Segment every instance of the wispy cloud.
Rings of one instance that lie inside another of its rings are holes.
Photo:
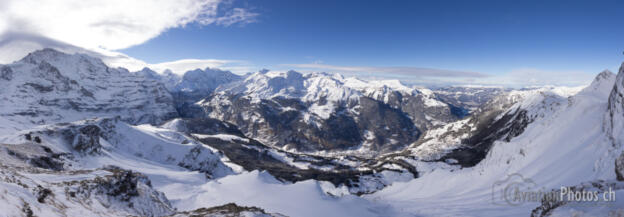
[[[412,67],[382,67],[360,66],[340,66],[317,63],[310,64],[283,64],[283,66],[306,70],[329,71],[351,74],[367,75],[388,76],[392,77],[401,76],[399,77],[408,76],[416,78],[421,77],[452,77],[475,78],[487,77],[489,75],[483,73],[475,72],[428,68]]]
[[[573,71],[566,71],[548,70],[532,68],[518,68],[490,78],[479,81],[477,81],[483,84],[495,84],[515,87],[534,86],[554,85],[557,86],[577,86],[589,84],[599,72],[591,73],[593,72]]]
[[[223,16],[215,18],[213,22],[218,25],[227,26],[229,26],[235,24],[239,24],[243,25],[251,23],[257,22],[257,17],[260,15],[257,13],[251,12],[245,9],[241,8],[235,8],[230,11],[229,11]],[[205,20],[201,23],[206,24],[210,24],[205,21]]]
[[[182,74],[185,72],[196,69],[204,69],[208,67],[213,68],[217,68],[230,71],[236,74],[242,74],[253,71],[254,67],[248,64],[247,62],[238,60],[230,60],[208,59],[183,59],[179,60],[154,64],[147,64],[147,66],[155,71],[159,72],[163,72],[166,70],[170,70],[174,73],[178,74]]]
[[[32,51],[44,48],[52,48],[70,54],[77,53],[81,53],[102,59],[105,62],[114,67],[118,66],[133,69],[139,69],[145,66],[147,64],[140,60],[128,56],[124,54],[99,48],[87,49],[73,45],[57,40],[36,34],[32,34],[17,32],[6,32],[0,36],[0,64],[7,64],[22,58]]]
[[[224,66],[225,64],[233,62],[228,60],[206,59],[184,59],[180,60],[155,64],[151,64],[149,67],[156,71],[163,71],[167,69],[171,70],[174,72],[179,73],[199,68],[202,69],[208,67],[215,68]]]
[[[510,87],[542,86],[546,85],[569,86],[574,86],[585,85],[592,81],[596,73],[589,73],[581,71],[555,71],[530,68],[520,68],[505,72],[494,74],[488,74],[477,72],[458,70],[439,69],[415,67],[382,67],[360,66],[342,66],[323,64],[318,62],[307,64],[283,64],[280,66],[305,72],[319,72],[319,71],[340,73],[349,76],[353,76],[368,80],[391,79],[398,79],[405,83],[429,86],[464,85],[500,85]]]
[[[191,23],[196,23],[200,25],[217,25],[228,26],[238,23],[244,24],[256,21],[257,14],[243,8],[231,8],[231,4],[222,4],[224,0],[108,0],[104,1],[96,0],[57,0],[53,1],[25,0],[5,0],[0,2],[0,37],[9,32],[15,32],[39,35],[77,46],[90,49],[101,48],[112,50],[121,49],[140,44],[159,35],[168,29],[184,26]]]

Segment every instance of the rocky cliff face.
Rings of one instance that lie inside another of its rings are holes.
[[[135,124],[144,123],[159,123],[177,116],[171,94],[158,82],[139,75],[133,74],[122,68],[111,68],[105,65],[101,60],[80,54],[69,55],[50,49],[45,49],[31,53],[21,60],[8,65],[0,65],[0,84],[3,88],[0,93],[3,102],[0,106],[0,117],[24,125],[32,125],[74,121],[86,118],[96,117],[119,116],[125,121]]]
[[[604,129],[607,134],[610,138],[614,146],[621,147],[624,143],[624,141],[620,135],[624,135],[624,63],[620,68],[615,80],[615,83],[611,91],[609,96],[607,112],[605,116],[604,125]]]

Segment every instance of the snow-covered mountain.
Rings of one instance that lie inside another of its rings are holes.
[[[241,77],[230,72],[217,69],[206,68],[205,70],[198,69],[186,72],[182,77],[180,82],[176,84],[172,90],[172,92],[202,92],[206,94],[210,93],[215,90],[218,86],[242,79]]]
[[[430,90],[407,87],[397,81],[380,81],[368,82],[353,78],[345,78],[338,74],[318,73],[302,74],[294,71],[282,72],[261,71],[250,75],[243,80],[231,83],[216,89],[214,94],[198,103],[209,117],[232,123],[238,126],[245,135],[270,145],[292,151],[316,152],[321,151],[339,151],[354,154],[360,153],[370,155],[398,150],[418,140],[421,133],[431,127],[458,119],[450,110],[449,105],[436,99]]]
[[[177,116],[172,95],[158,82],[133,74],[122,68],[111,68],[105,65],[101,60],[82,54],[69,55],[50,49],[44,49],[31,53],[20,60],[11,64],[0,66],[1,75],[0,84],[3,88],[0,91],[0,97],[4,101],[0,106],[0,117],[4,124],[0,128],[0,132],[9,132],[27,126],[33,126],[43,124],[75,121],[93,117],[102,117],[121,116],[123,120],[133,124],[148,123],[159,123]]]
[[[602,216],[619,212],[624,205],[621,199],[596,206],[568,200],[553,202],[542,196],[520,203],[503,197],[509,184],[532,184],[521,190],[561,193],[561,186],[601,193],[613,191],[617,198],[624,196],[624,65],[616,75],[608,71],[601,72],[590,85],[582,87],[545,87],[516,90],[478,87],[421,88],[407,86],[396,80],[366,81],[328,73],[271,72],[266,70],[241,77],[218,69],[195,70],[180,76],[170,73],[157,73],[147,68],[136,72],[106,66],[99,60],[83,54],[69,55],[45,48],[11,64],[0,66],[0,96],[4,102],[0,107],[0,214],[10,216],[374,216]]]

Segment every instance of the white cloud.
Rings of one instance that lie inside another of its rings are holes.
[[[359,66],[339,66],[316,63],[311,64],[282,64],[285,66],[303,69],[323,70],[346,73],[367,74],[373,74],[389,76],[409,76],[417,78],[420,77],[485,77],[489,75],[477,72],[462,71],[441,69],[413,67],[381,67]]]
[[[182,74],[187,71],[197,69],[204,69],[208,67],[213,68],[219,68],[225,70],[229,70],[238,74],[242,74],[250,71],[239,71],[239,66],[235,66],[238,64],[243,63],[242,61],[228,60],[206,59],[184,59],[180,60],[155,64],[150,64],[148,67],[157,72],[162,72],[168,69],[177,74]]]
[[[225,15],[226,16],[218,17],[213,21],[218,25],[229,26],[236,23],[245,24],[252,23],[257,21],[256,18],[259,14],[257,13],[250,12],[244,9],[240,8],[234,8],[234,9],[226,13]],[[206,20],[203,20],[202,23],[205,24],[211,24],[206,22]]]
[[[200,68],[202,69],[208,67],[214,68],[222,66],[232,61],[223,60],[209,59],[184,59],[180,60],[155,64],[153,64],[149,67],[154,71],[161,72],[168,69],[176,73],[178,73]]]
[[[132,71],[138,71],[145,67],[148,67],[158,72],[162,72],[168,69],[177,74],[181,74],[187,71],[199,68],[203,69],[207,67],[218,68],[231,71],[238,74],[242,74],[256,70],[245,61],[233,60],[203,59],[186,59],[162,63],[150,64],[138,59],[126,55],[122,53],[98,48],[92,49],[85,49],[59,41],[36,35],[32,35],[19,33],[9,33],[4,35],[5,37],[0,40],[0,64],[7,64],[22,58],[32,51],[47,48],[52,48],[70,54],[81,53],[102,59],[105,63],[111,67],[122,67]]]
[[[195,59],[181,60],[155,64],[150,64],[112,50],[125,48],[143,43],[152,38],[171,28],[182,27],[188,24],[229,26],[235,24],[248,24],[256,21],[257,14],[242,8],[232,8],[232,1],[224,0],[53,0],[5,0],[0,2],[0,64],[6,64],[22,58],[32,51],[44,48],[53,48],[68,53],[84,53],[100,58],[111,67],[123,67],[133,71],[139,70],[144,67],[149,67],[157,71],[163,71],[169,69],[176,73],[180,73],[197,68],[218,67],[240,73],[244,73],[251,68],[239,61],[206,59]]]
[[[39,35],[77,46],[90,49],[101,48],[112,50],[121,49],[140,44],[159,35],[164,31],[170,28],[180,27],[193,22],[204,25],[212,24],[228,26],[237,23],[245,23],[254,22],[257,15],[242,8],[220,9],[221,0],[69,0],[5,0],[0,3],[0,40],[7,33],[21,33]]]
[[[124,63],[121,65],[128,65],[135,64],[140,65],[145,63],[139,60],[137,60],[120,53],[96,48],[91,50],[72,45],[64,42],[37,35],[13,32],[6,32],[0,39],[0,64],[6,64],[20,59],[27,55],[30,52],[45,48],[52,48],[63,52],[72,54],[75,53],[82,53],[103,59],[105,62],[110,61],[116,63]]]

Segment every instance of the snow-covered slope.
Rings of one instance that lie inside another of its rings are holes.
[[[70,215],[97,216],[161,216],[165,215],[188,216],[219,210],[235,216],[239,214],[253,214],[259,216],[281,216],[277,212],[289,216],[343,216],[355,213],[360,216],[376,216],[382,213],[393,212],[349,193],[346,185],[336,188],[329,182],[321,182],[311,179],[295,183],[279,181],[267,172],[247,172],[214,149],[197,141],[194,137],[227,141],[246,139],[230,135],[211,135],[191,137],[168,129],[146,125],[132,126],[115,119],[95,119],[64,124],[48,125],[0,137],[0,191],[5,191],[0,198],[3,214],[15,215],[60,216]],[[227,206],[232,210],[221,210],[225,207],[207,208],[234,202],[246,206],[259,206],[264,209]],[[391,177],[400,174],[389,170],[380,175],[383,180],[395,180],[402,177]],[[175,120],[164,125],[169,128],[192,127]],[[368,175],[361,184],[375,184],[376,176]],[[365,190],[376,186],[360,186]],[[318,211],[317,206],[326,207]],[[362,210],[363,206],[372,208]]]
[[[114,158],[120,158],[132,156],[131,160],[135,158],[163,164],[167,164],[205,173],[207,177],[222,177],[233,173],[232,169],[220,161],[222,157],[216,150],[204,145],[181,133],[148,125],[131,126],[123,122],[118,118],[90,119],[76,122],[52,125],[45,125],[30,130],[20,131],[13,134],[0,137],[0,142],[8,144],[25,144],[34,141],[49,148],[54,153],[70,153],[74,155],[86,157],[76,159],[74,165],[83,168],[97,167],[108,164],[119,165],[109,159]]]
[[[533,185],[523,191],[539,191],[546,192],[552,189],[558,190],[561,186],[574,186],[582,183],[600,180],[615,180],[616,176],[614,162],[622,147],[613,146],[603,128],[604,116],[609,106],[609,89],[613,88],[615,80],[611,72],[602,72],[592,84],[579,92],[571,90],[562,92],[554,91],[560,96],[571,95],[567,98],[555,97],[542,93],[525,95],[522,101],[514,104],[510,109],[524,109],[532,120],[521,133],[507,141],[495,141],[485,158],[474,167],[457,170],[438,169],[408,183],[398,183],[379,192],[365,197],[403,210],[411,214],[427,216],[526,216],[531,215],[532,210],[541,205],[539,200],[532,202],[508,204],[501,196],[505,187],[516,182]],[[612,203],[612,208],[603,209],[603,214],[622,206],[622,202]],[[624,72],[620,71],[617,77],[621,77]]]
[[[120,116],[126,121],[133,123],[158,123],[177,116],[173,103],[173,98],[161,84],[153,80],[129,72],[122,68],[111,68],[105,65],[101,60],[81,54],[68,55],[51,49],[45,49],[31,53],[19,61],[6,65],[0,66],[0,85],[4,88],[0,89],[0,98],[4,101],[0,106],[0,117],[10,124],[0,126],[0,132],[10,132],[21,128],[43,124],[74,121],[86,118]]]
[[[215,150],[196,141],[180,133],[147,125],[131,126],[117,119],[94,119],[63,124],[39,126],[33,129],[21,131],[0,137],[1,175],[4,181],[0,183],[0,189],[5,191],[0,199],[6,206],[2,209],[4,214],[32,213],[39,216],[93,215],[114,216],[136,215],[141,216],[161,216],[176,213],[175,209],[165,195],[155,188],[162,184],[158,180],[167,179],[169,183],[183,183],[191,178],[204,181],[236,173],[224,161],[224,157]],[[181,179],[176,179],[176,173],[186,173],[190,176]]]

